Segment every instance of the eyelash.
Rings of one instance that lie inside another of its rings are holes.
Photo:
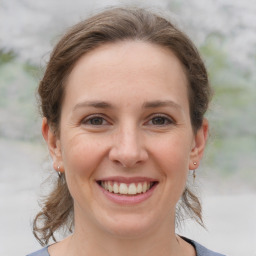
[[[103,123],[105,123],[103,122],[109,123],[104,117],[99,114],[94,114],[96,115],[91,115],[85,118],[80,122],[85,125],[98,126],[106,125],[107,124],[96,124],[88,123],[91,121],[95,119],[99,119],[102,120]]]
[[[176,122],[171,118],[166,116],[166,115],[157,114],[152,116],[151,116],[149,120],[144,124],[152,123],[149,125],[158,126],[166,126],[174,124],[176,124]],[[96,115],[91,115],[85,118],[80,122],[85,125],[96,126],[101,126],[109,124],[109,123],[104,116],[102,116],[99,114],[94,114]],[[153,124],[153,120],[157,118],[160,119],[161,119],[165,122],[162,124]],[[95,119],[101,120],[101,122],[100,124],[96,124],[90,123],[88,122],[92,122]]]
[[[160,119],[164,120],[164,124],[153,124],[152,122],[152,125],[157,126],[166,126],[171,125],[176,123],[173,119],[165,115],[157,114],[153,116],[152,116],[148,122],[146,123],[151,122],[155,119],[158,118],[162,118]]]

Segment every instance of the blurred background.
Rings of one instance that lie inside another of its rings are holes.
[[[256,256],[256,113],[256,0],[250,0],[164,0],[146,1],[71,0],[54,1],[50,0],[39,1],[27,0],[0,0],[0,210],[1,214],[0,223],[0,255],[23,255],[40,248],[33,236],[31,230],[32,219],[38,209],[37,199],[48,189],[40,184],[49,176],[50,162],[45,144],[42,139],[40,129],[41,121],[36,102],[36,88],[48,59],[50,51],[67,27],[106,7],[116,5],[134,5],[169,12],[174,22],[191,37],[199,49],[208,68],[211,81],[215,94],[208,116],[211,127],[211,133],[203,163],[197,171],[196,188],[203,202],[206,231],[189,220],[176,231],[193,239],[214,250],[234,256],[243,255]]]

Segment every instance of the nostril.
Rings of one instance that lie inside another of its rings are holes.
[[[134,143],[128,143],[124,145],[116,145],[112,148],[111,149],[109,153],[109,159],[116,164],[118,164],[123,167],[126,168],[132,167],[138,164],[140,164],[144,162],[148,159],[148,154],[146,150],[142,147]]]
[[[137,161],[137,159],[128,159],[130,160],[124,159],[126,160],[115,160],[113,161],[115,164],[120,166],[121,167],[126,168],[130,168],[134,167],[134,166],[139,164],[143,162],[141,161]]]
[[[126,165],[128,164],[126,164],[121,161],[117,160],[113,160],[113,162],[117,165],[119,165],[125,168],[129,167]]]

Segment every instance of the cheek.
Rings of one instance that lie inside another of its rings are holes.
[[[77,136],[67,141],[63,146],[64,150],[62,156],[63,154],[63,162],[65,170],[69,175],[76,176],[87,176],[85,177],[91,176],[93,172],[97,167],[104,153],[103,146],[98,143],[97,140],[89,139],[85,136]]]
[[[64,150],[62,152],[63,162],[67,184],[70,192],[72,196],[76,202],[86,202],[87,205],[92,199],[92,187],[94,184],[94,178],[95,171],[102,160],[103,156],[103,150],[98,143],[92,140],[86,138],[86,136],[78,136],[68,140],[69,139],[64,140],[62,146]],[[83,195],[85,194],[89,195],[85,198]]]
[[[175,199],[174,201],[179,198],[185,186],[188,172],[189,168],[190,150],[189,143],[185,143],[179,136],[174,138],[167,139],[159,143],[154,143],[155,147],[154,147],[157,164],[160,168],[165,181],[172,195]],[[187,142],[189,141],[185,140]]]
[[[188,171],[190,155],[190,143],[189,139],[186,139],[186,136],[179,135],[181,136],[173,136],[164,140],[152,143],[154,144],[154,148],[153,149],[158,156],[159,162],[161,163],[171,171],[169,172],[175,172],[175,173],[183,171]]]
[[[175,207],[181,196],[185,188],[187,180],[189,160],[188,153],[184,153],[186,152],[185,148],[179,147],[171,147],[166,146],[166,149],[162,155],[160,161],[161,161],[160,165],[164,178],[166,190],[168,195],[166,199],[168,204],[173,208]]]

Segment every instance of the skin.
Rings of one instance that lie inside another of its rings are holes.
[[[67,81],[65,98],[63,102],[60,125],[60,134],[57,138],[44,118],[43,120],[42,131],[52,157],[55,170],[60,166],[60,171],[65,172],[67,183],[71,194],[74,200],[75,220],[75,230],[73,235],[49,248],[50,256],[67,255],[141,255],[176,255],[195,255],[194,248],[183,240],[175,235],[175,206],[183,192],[189,170],[197,168],[202,157],[208,133],[208,124],[205,119],[202,126],[194,135],[192,128],[189,112],[187,81],[182,65],[171,51],[149,43],[134,41],[128,41],[103,45],[81,57],[76,64]],[[116,176],[121,177],[144,177],[154,179],[158,182],[151,196],[142,202],[134,205],[123,205],[110,201],[103,193],[96,181]]]

